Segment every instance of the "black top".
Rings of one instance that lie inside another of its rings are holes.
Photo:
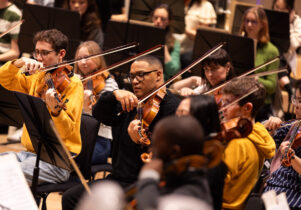
[[[205,202],[210,206],[212,206],[212,201],[209,188],[205,174],[203,170],[196,171],[187,171],[180,175],[172,175],[166,176],[166,185],[160,189],[158,182],[153,179],[149,178],[143,179],[138,181],[138,190],[136,194],[137,204],[138,210],[147,209],[157,209],[160,196],[167,195],[180,195],[192,197],[199,199]]]
[[[105,92],[100,98],[97,103],[93,108],[93,116],[101,122],[108,126],[112,126],[112,133],[113,137],[112,146],[112,164],[113,170],[110,177],[117,181],[124,187],[128,186],[136,181],[140,170],[143,164],[140,157],[141,154],[146,151],[146,148],[142,148],[141,146],[133,142],[129,136],[127,131],[129,124],[135,117],[137,113],[136,108],[130,112],[125,112],[118,116],[117,114],[121,112],[121,105],[115,98],[112,92]],[[174,114],[179,103],[179,99],[173,95],[170,91],[169,90],[160,104],[160,109],[154,120],[152,122],[149,127],[150,133],[153,129],[155,124],[161,119],[166,116]]]

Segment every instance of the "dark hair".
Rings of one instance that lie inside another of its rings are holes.
[[[245,29],[245,23],[247,14],[252,12],[256,17],[257,21],[261,23],[262,26],[259,32],[258,37],[258,42],[264,44],[269,42],[270,40],[269,30],[268,25],[268,20],[265,12],[263,8],[259,7],[252,7],[245,11],[242,21],[240,29],[240,34],[244,36],[248,36],[248,35]]]
[[[225,67],[229,61],[230,65],[230,69],[226,79],[227,80],[231,79],[235,77],[235,74],[234,69],[232,64],[231,59],[228,53],[223,49],[219,49],[214,53],[206,58],[205,60],[201,62],[201,77],[208,83],[209,83],[205,75],[204,67],[207,66],[212,67],[216,67],[214,66],[219,65]],[[209,84],[208,84],[209,86],[211,85]]]
[[[157,70],[161,69],[162,72],[163,70],[163,66],[161,62],[157,57],[151,55],[148,55],[141,57],[135,60],[134,62],[143,61],[149,64],[149,66],[156,66]]]
[[[193,7],[191,6],[195,3],[199,5],[200,4],[202,0],[191,0],[188,6],[188,8]]]
[[[173,14],[172,9],[167,5],[169,4],[161,4],[155,8],[152,13],[152,17],[153,17],[155,10],[160,9],[165,9],[168,14],[168,19],[170,23],[165,29],[166,33],[165,40],[167,46],[170,52],[174,45],[175,39],[173,35],[173,29],[171,23]]]
[[[295,0],[284,0],[286,7],[290,13],[292,10],[294,10],[294,8]],[[274,0],[272,5],[272,9],[273,9],[275,5],[277,0]]]
[[[67,36],[63,34],[63,33],[56,29],[49,29],[51,30],[47,30],[41,31],[36,33],[33,40],[34,46],[39,41],[43,41],[48,43],[51,44],[52,48],[58,53],[61,49],[65,49],[66,50],[68,46],[68,40]]]
[[[195,95],[190,97],[190,115],[194,116],[197,119],[204,129],[205,136],[207,136],[212,133],[216,133],[221,131],[219,116],[218,111],[218,107],[213,96],[203,95]]]
[[[297,80],[294,82],[294,86],[297,92],[298,89],[301,94],[301,79]]]
[[[254,88],[258,88],[258,90],[249,95],[238,102],[239,105],[242,106],[247,103],[250,102],[252,103],[253,107],[251,114],[251,117],[255,117],[256,114],[260,108],[264,103],[265,97],[266,94],[265,89],[262,84],[261,84],[253,77],[245,77],[241,78],[235,78],[222,89],[222,93],[224,94],[228,94],[233,95],[236,99],[246,94],[250,91],[256,89]]]
[[[201,126],[195,118],[191,116],[187,116],[179,117],[173,115],[164,118],[158,122],[155,126],[153,134],[153,139],[160,141],[164,140],[169,146],[178,145],[181,147],[181,156],[185,156],[193,154],[202,154],[203,152],[204,135],[203,130]],[[159,138],[155,137],[158,135]]]
[[[88,4],[86,12],[83,14],[80,20],[80,24],[81,30],[80,38],[82,41],[93,40],[95,35],[95,29],[99,28],[101,27],[101,23],[100,19],[98,15],[99,14],[95,0],[87,0]],[[70,10],[70,0],[65,0],[63,7]]]

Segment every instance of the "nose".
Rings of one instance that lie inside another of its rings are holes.
[[[40,62],[42,62],[43,59],[40,53],[39,52],[36,56],[36,60]]]

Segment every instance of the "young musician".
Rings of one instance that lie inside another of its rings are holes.
[[[144,165],[140,171],[139,178],[137,185],[137,191],[136,196],[138,209],[157,209],[159,200],[162,196],[173,195],[181,195],[193,197],[201,200],[207,203],[208,206],[212,206],[212,202],[205,172],[206,165],[205,160],[202,165],[200,160],[197,165],[190,165],[191,161],[195,161],[192,156],[193,155],[206,159],[203,153],[204,135],[203,130],[197,120],[190,116],[178,117],[174,116],[170,116],[163,119],[157,123],[154,129],[152,140],[153,140],[152,149],[154,155],[154,159]],[[158,186],[161,178],[166,184],[162,187]],[[184,158],[188,159],[181,164],[180,161]]]
[[[0,84],[9,90],[21,92],[38,97],[45,94],[44,98],[51,117],[60,135],[70,152],[77,154],[81,152],[80,123],[82,110],[83,96],[83,87],[81,82],[78,77],[71,76],[74,74],[69,74],[70,84],[59,94],[56,89],[51,88],[44,92],[46,86],[45,79],[46,72],[38,71],[39,69],[62,62],[65,55],[68,42],[68,38],[57,29],[53,29],[38,32],[34,37],[35,50],[33,54],[36,60],[23,57],[19,59],[8,62],[0,68]],[[15,153],[20,163],[28,183],[31,183],[33,171],[35,164],[36,155],[26,128],[24,124],[21,141],[27,151]],[[49,182],[56,183],[66,181],[69,177],[69,171],[55,166],[40,160],[39,183]],[[63,105],[67,108],[61,109],[61,103],[56,99],[55,95],[65,95],[65,99],[70,100]],[[23,68],[32,75],[27,76],[21,73],[20,68]]]
[[[178,90],[181,96],[186,96],[200,94],[222,83],[227,80],[232,79],[235,75],[233,67],[230,58],[228,54],[224,49],[220,49],[202,61],[201,66],[201,77],[197,76],[192,76],[186,79],[184,79],[173,84],[172,87],[173,89]]]
[[[116,82],[110,75],[108,72],[104,72],[104,73],[96,77],[84,82],[84,104],[83,108],[85,113],[92,114],[92,105],[98,100],[102,93],[109,91],[113,91],[119,88]],[[100,128],[98,134],[95,145],[92,160],[92,164],[106,163],[111,150],[111,139],[112,141],[111,127],[107,126],[103,124],[100,124]],[[104,56],[100,56],[92,59],[84,59],[79,62],[75,64],[75,73],[78,73],[83,78],[88,75],[107,66],[103,57]],[[82,58],[94,54],[101,53],[101,49],[97,43],[93,41],[87,41],[80,44],[77,49],[76,53],[75,58]]]
[[[245,77],[241,79],[235,79],[227,85],[226,85],[222,91],[222,99],[224,106],[245,95],[255,88],[258,88],[258,90],[234,104],[225,109],[223,113],[225,121],[238,117],[242,118],[246,118],[252,121],[253,125],[252,132],[245,138],[237,138],[229,141],[224,152],[224,161],[228,168],[228,172],[225,181],[223,196],[223,203],[222,207],[226,209],[243,209],[246,200],[252,189],[257,181],[260,171],[263,166],[264,160],[273,157],[275,150],[275,144],[268,132],[262,124],[254,121],[256,114],[264,102],[265,96],[265,89],[253,78],[249,77]]]
[[[301,80],[297,80],[295,85],[296,93],[292,100],[292,104],[294,105],[294,110],[297,118],[287,123],[281,121],[281,119],[274,117],[269,118],[265,125],[268,129],[275,131],[273,137],[279,151],[274,158],[272,162],[271,169],[271,173],[270,177],[267,181],[265,191],[266,192],[270,190],[275,190],[277,194],[285,191],[286,196],[290,209],[301,209],[301,199],[300,201],[301,194],[300,190],[301,182],[300,175],[301,177],[301,148],[300,144],[297,139],[292,146],[293,147],[289,147],[289,137],[293,135],[292,131],[297,125],[297,123],[301,117]],[[281,157],[285,155],[286,151],[288,151],[288,156],[289,167],[287,167],[280,165]],[[279,166],[277,163],[279,160]]]
[[[244,14],[240,30],[240,34],[246,37],[254,39],[256,43],[256,49],[255,66],[262,64],[275,57],[279,55],[278,49],[270,42],[270,38],[268,26],[268,20],[265,12],[263,8],[258,7],[254,7],[247,10]],[[261,77],[257,80],[262,84],[263,84],[266,90],[266,97],[264,105],[258,113],[256,117],[256,121],[262,121],[268,119],[268,117],[272,115],[272,101],[274,97],[274,93],[276,92],[277,78],[277,74],[272,74],[267,76]],[[267,65],[267,66],[256,71],[255,73],[263,72],[267,71],[276,70],[279,66],[279,61]]]
[[[147,150],[140,143],[141,138],[138,132],[141,125],[139,120],[135,120],[137,117],[137,112],[136,108],[139,100],[140,99],[157,88],[164,83],[163,74],[163,68],[161,62],[156,58],[152,56],[145,56],[138,59],[132,63],[129,76],[131,81],[134,93],[124,90],[116,90],[112,92],[104,92],[93,108],[93,116],[105,125],[112,126],[113,141],[112,142],[112,164],[113,170],[108,178],[117,182],[124,188],[137,181],[138,174],[143,164],[140,155]],[[167,90],[165,95],[160,103],[160,107],[158,112],[148,128],[150,133],[157,121],[164,117],[174,113],[178,104],[178,99]],[[79,186],[70,189],[64,193],[62,203],[63,209],[74,209],[84,190],[83,186]]]

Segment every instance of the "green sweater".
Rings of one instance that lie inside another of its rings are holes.
[[[255,62],[255,66],[258,66],[279,55],[279,52],[277,48],[270,42],[266,44],[262,45],[258,45],[257,48]],[[276,90],[277,80],[277,74],[272,74],[270,75],[264,76],[259,78],[258,81],[262,84],[263,84],[266,90],[266,95],[265,104],[271,104],[273,95],[274,94]],[[256,71],[255,73],[264,72],[278,69],[279,67],[279,61],[276,61]]]
[[[179,41],[175,41],[173,49],[170,55],[171,56],[171,60],[169,62],[165,63],[164,75],[164,79],[165,81],[167,80],[174,75],[180,70],[180,43]]]

